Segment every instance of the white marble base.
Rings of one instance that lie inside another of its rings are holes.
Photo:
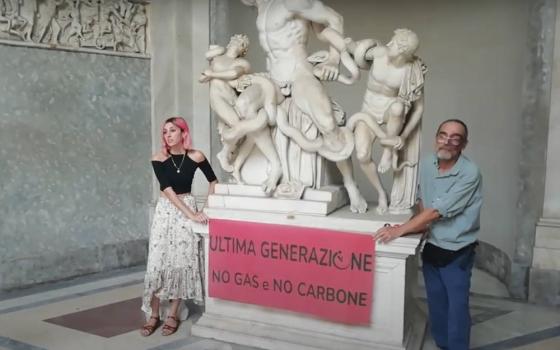
[[[305,189],[302,199],[285,199],[268,197],[261,188],[260,186],[250,185],[224,184],[216,184],[215,193],[208,197],[208,206],[211,208],[216,208],[240,210],[250,210],[271,212],[278,213],[320,215],[327,215],[337,209],[349,203],[347,192],[342,186],[325,186],[318,190],[312,189]]]
[[[533,261],[532,266],[533,268],[553,270],[560,270],[560,219],[541,219],[538,223],[536,228],[535,245],[533,253]]]
[[[534,303],[552,306],[560,306],[560,226],[560,219],[556,218],[541,218],[537,224],[535,239],[535,245],[533,249],[533,259],[529,277],[529,302]]]
[[[390,244],[378,245],[376,249],[375,272],[373,291],[372,321],[369,326],[353,326],[326,321],[305,315],[292,312],[206,297],[205,313],[192,328],[192,335],[266,349],[290,350],[297,349],[315,350],[322,349],[420,349],[426,330],[426,320],[417,305],[413,293],[417,284],[417,267],[416,258],[420,237],[416,235],[397,239]],[[213,218],[331,229],[367,234],[371,234],[385,223],[403,223],[408,216],[389,215],[379,216],[372,211],[364,215],[352,214],[346,206],[325,217],[321,217],[297,214],[288,216],[280,214],[213,208],[208,208],[208,215]],[[206,233],[200,232],[205,237],[206,251],[208,253],[208,237]]]

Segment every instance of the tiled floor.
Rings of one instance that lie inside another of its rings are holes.
[[[139,308],[142,288],[143,271],[141,267],[123,271],[87,277],[40,287],[28,291],[0,295],[0,350],[39,350],[43,349],[58,350],[122,349],[201,350],[246,350],[251,348],[190,336],[190,328],[200,315],[192,315],[181,326],[177,334],[170,337],[163,337],[158,332],[145,339],[137,333],[143,321]],[[483,350],[511,349],[536,350],[560,349],[560,310],[539,307],[502,298],[507,294],[505,288],[491,277],[479,271],[475,271],[473,282],[472,312],[473,318],[472,349]],[[437,349],[428,335],[424,343],[424,349],[429,350]],[[420,291],[419,302],[425,311],[425,302]]]

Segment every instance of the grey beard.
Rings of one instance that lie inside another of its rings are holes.
[[[443,150],[438,150],[436,154],[438,159],[443,160],[450,160],[452,159],[452,155],[449,151],[445,150],[441,149]]]

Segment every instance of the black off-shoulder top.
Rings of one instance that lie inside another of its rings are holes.
[[[207,159],[205,159],[199,163],[190,158],[186,153],[184,156],[184,161],[182,154],[177,155],[171,154],[171,156],[164,161],[151,161],[156,176],[160,184],[160,190],[162,191],[170,186],[176,194],[190,193],[193,180],[196,169],[199,168],[204,174],[209,183],[217,179],[211,166]]]

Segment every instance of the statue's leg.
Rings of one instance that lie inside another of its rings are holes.
[[[262,104],[261,98],[257,96],[247,95],[243,94],[236,100],[235,107],[242,119],[234,124],[229,129],[225,129],[221,136],[228,141],[235,142],[244,136],[252,132],[254,132],[265,127],[268,122],[268,118],[266,112],[261,108]]]
[[[230,161],[231,155],[235,149],[235,146],[229,143],[225,142],[223,144],[223,148],[216,154],[216,158],[217,158],[223,170],[227,172],[232,172],[234,169]]]
[[[366,124],[360,121],[356,125],[355,131],[354,131],[356,147],[356,154],[361,168],[368,179],[378,193],[378,206],[376,210],[380,215],[386,212],[388,208],[388,203],[386,191],[384,189],[378,174],[377,167],[372,158],[372,147],[375,140],[376,136]]]
[[[51,44],[58,44],[59,42],[59,35],[61,31],[61,28],[57,21],[53,18],[51,21],[51,27],[52,31]]]
[[[350,210],[355,213],[365,213],[367,210],[367,203],[361,194],[354,179],[352,163],[351,158],[346,159],[341,161],[336,162],[336,164],[343,177],[344,185],[348,193],[350,201]]]
[[[211,96],[216,95],[210,99],[211,107],[216,113],[220,119],[218,128],[219,132],[222,137],[223,149],[216,155],[219,161],[221,166],[226,172],[230,172],[234,171],[234,167],[231,164],[231,154],[236,150],[235,142],[231,142],[225,139],[223,135],[228,128],[239,123],[239,116],[231,104],[229,99],[220,94],[220,91],[211,88]]]
[[[268,119],[269,126],[276,126],[277,109],[284,99],[284,97],[281,92],[278,86],[273,82],[269,79],[261,76],[255,76],[251,79],[253,80],[253,85],[260,87],[260,91],[262,98],[262,108],[266,111],[266,115]]]
[[[323,85],[313,75],[301,74],[294,81],[292,89],[292,95],[295,103],[300,110],[311,118],[313,122],[322,135],[324,147],[331,153],[335,154],[339,152],[346,153],[341,159],[347,158],[347,153],[350,154],[352,150],[347,147],[348,140],[344,136],[340,127],[337,126],[332,108],[331,101]]]
[[[269,128],[265,128],[251,135],[259,149],[268,160],[270,167],[270,171],[267,178],[263,184],[263,190],[265,193],[270,195],[275,189],[282,175],[282,169],[280,161],[273,142]]]
[[[303,131],[291,125],[288,120],[288,113],[277,112],[277,126],[281,133],[285,135],[290,139],[294,141],[300,148],[308,152],[316,152],[320,150],[323,145],[323,139],[319,137],[315,139],[309,139],[304,135]]]
[[[219,97],[211,99],[211,107],[216,113],[220,119],[227,127],[231,127],[239,122],[240,118],[238,114],[232,105],[227,99]]]
[[[350,130],[354,131],[356,127],[357,123],[361,122],[365,124],[376,136],[376,137],[381,139],[386,138],[386,131],[382,129],[381,125],[376,122],[378,121],[373,120],[372,116],[366,112],[362,111],[363,112],[358,112],[351,116],[348,120],[346,125]]]
[[[311,118],[313,122],[323,135],[333,134],[336,130],[336,125],[332,109],[331,102],[323,85],[314,76],[305,74],[300,74],[294,82],[292,88],[292,96],[295,103],[300,110]]]
[[[240,174],[240,171],[244,163],[252,151],[255,144],[255,142],[251,136],[248,136],[239,148],[239,151],[233,165],[233,170],[232,175],[238,184],[244,184],[243,180]]]
[[[289,140],[287,136],[282,133],[277,127],[274,134],[274,142],[276,146],[277,152],[281,159],[282,173],[282,181],[286,182],[290,181],[290,174],[288,164],[288,144]],[[278,118],[283,120],[287,120],[287,113],[285,107],[281,105],[282,106],[278,106],[277,111]]]
[[[234,169],[231,163],[231,156],[235,149],[235,144],[230,143],[221,139],[223,148],[216,154],[216,158],[217,158],[223,170],[227,172],[232,172]],[[220,120],[218,123],[218,132],[220,136],[227,127],[224,122]]]
[[[389,107],[385,113],[385,120],[387,120],[386,133],[388,139],[395,137],[399,135],[403,127],[404,119],[404,111],[405,109],[403,103],[399,102],[393,102]],[[393,148],[392,146],[383,146],[383,151],[379,165],[378,169],[379,173],[384,173],[391,169]]]

